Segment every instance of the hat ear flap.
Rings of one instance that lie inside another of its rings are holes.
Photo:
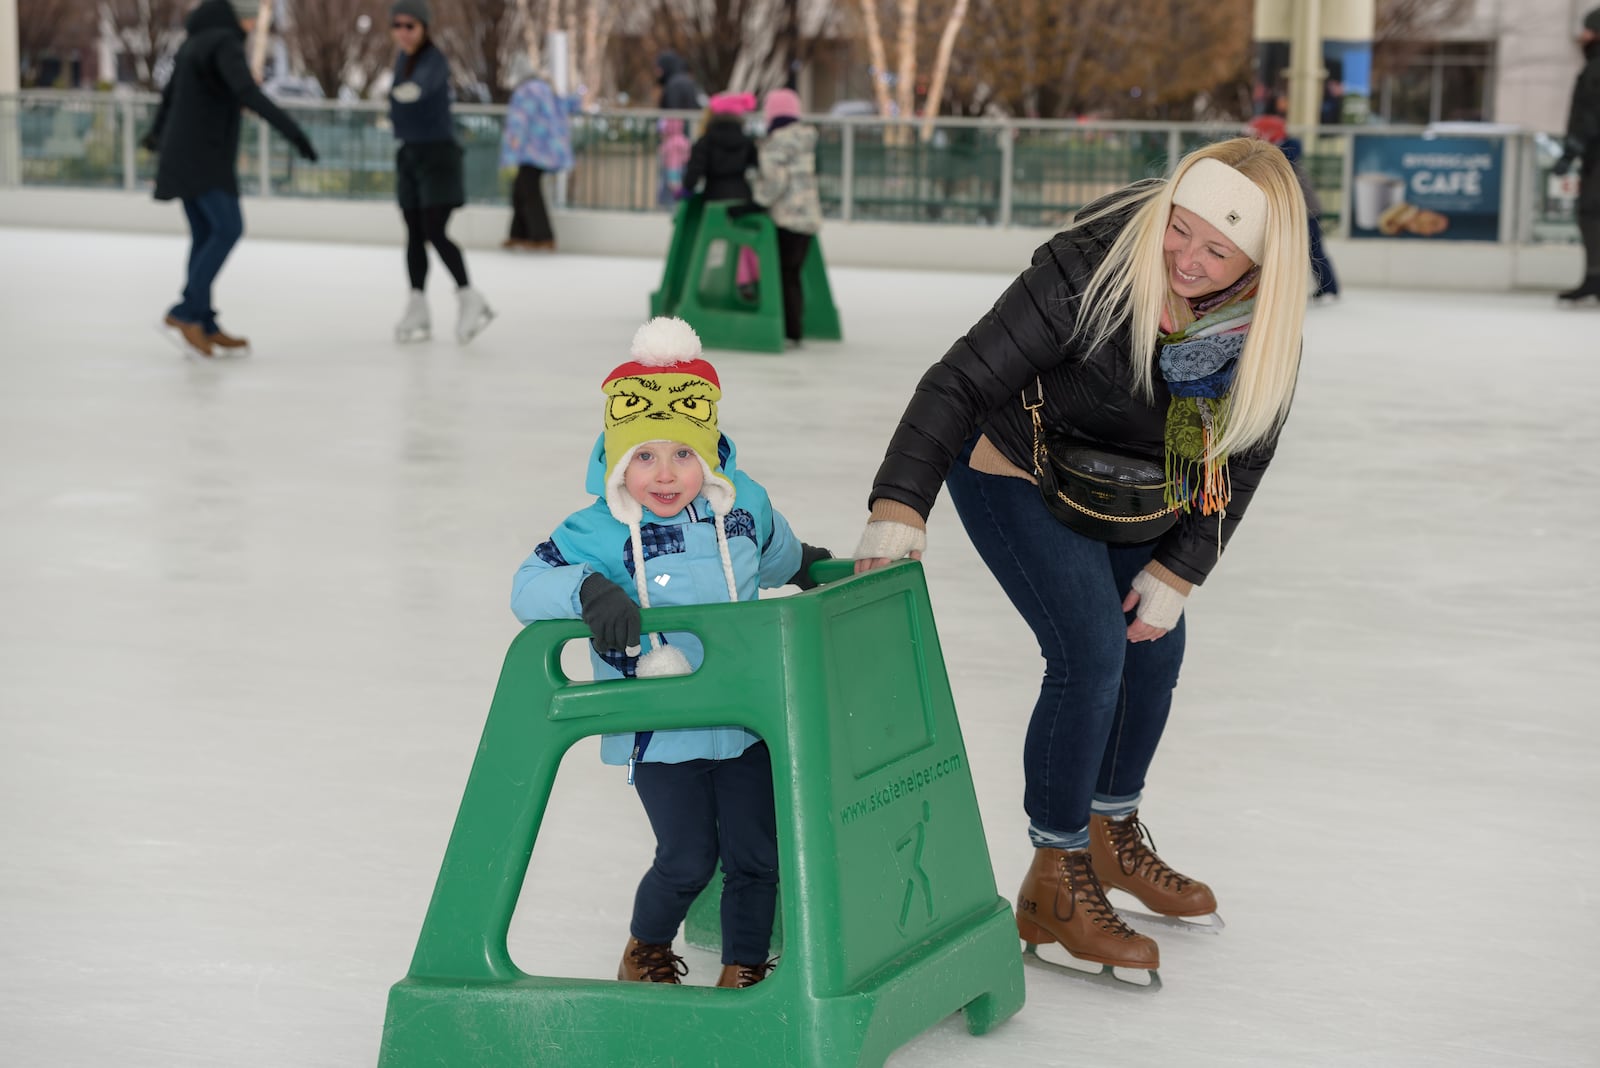
[[[720,517],[726,516],[734,507],[735,493],[730,479],[719,471],[714,471],[704,457],[699,456],[704,474],[704,478],[701,492],[707,499],[714,514]]]
[[[614,518],[625,524],[635,524],[641,522],[643,517],[642,505],[628,493],[625,484],[627,467],[638,447],[634,446],[617,458],[606,481],[605,496],[607,506]]]

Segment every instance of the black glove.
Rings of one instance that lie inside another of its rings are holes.
[[[145,135],[139,142],[140,146],[150,153],[159,153],[160,149],[160,142],[153,130]]]
[[[825,548],[811,546],[801,543],[802,555],[800,566],[796,574],[789,580],[789,584],[797,585],[801,590],[809,590],[814,588],[819,584],[810,578],[810,572],[812,565],[820,561],[834,558],[833,554]]]
[[[303,136],[293,142],[293,146],[305,160],[315,163],[319,158],[318,153],[309,138]]]
[[[1552,168],[1552,174],[1559,176],[1565,176],[1570,172],[1576,159],[1574,155],[1568,153],[1564,153],[1555,163]]]
[[[595,646],[602,651],[625,651],[628,647],[639,647],[641,634],[641,613],[639,608],[617,584],[599,574],[591,574],[580,586],[579,595],[583,620],[593,631]]]
[[[768,210],[762,205],[753,201],[745,201],[730,206],[727,210],[727,214],[730,219],[737,220],[755,214],[764,214]]]

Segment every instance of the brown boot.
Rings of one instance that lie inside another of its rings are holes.
[[[179,346],[187,353],[209,358],[214,356],[213,346],[204,329],[199,323],[184,322],[176,319],[169,314],[163,319],[163,324]]]
[[[1216,899],[1208,886],[1174,871],[1154,852],[1152,839],[1135,812],[1124,819],[1114,820],[1095,815],[1090,820],[1090,851],[1096,872],[1105,887],[1120,889],[1133,895],[1147,908],[1160,915],[1179,917],[1205,916],[1216,911]]]
[[[230,335],[220,329],[206,336],[207,340],[220,355],[231,356],[237,356],[248,355],[250,351],[250,343],[247,339]]]
[[[755,965],[724,964],[716,986],[720,988],[745,988],[753,986],[762,981],[776,967],[776,959]]]
[[[1159,948],[1153,939],[1138,933],[1126,925],[1109,905],[1097,876],[1088,850],[1037,849],[1018,896],[1016,912],[1019,935],[1030,946],[1058,942],[1073,956],[1083,960],[1123,968],[1152,970],[1159,967]]]
[[[670,944],[649,944],[630,937],[619,965],[618,979],[622,981],[648,982],[681,985],[681,977],[687,974],[688,968],[683,958],[674,953]]]

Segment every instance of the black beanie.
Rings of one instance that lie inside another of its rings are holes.
[[[391,16],[404,15],[415,19],[425,26],[431,24],[431,12],[427,0],[395,0],[390,9]]]
[[[1589,12],[1583,22],[1583,27],[1588,30],[1600,34],[1600,6]]]

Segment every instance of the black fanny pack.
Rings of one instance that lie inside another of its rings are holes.
[[[1166,476],[1161,465],[1151,460],[1126,456],[1089,446],[1048,444],[1040,413],[1043,402],[1042,383],[1038,383],[1038,398],[1031,403],[1024,394],[1024,406],[1031,414],[1034,432],[1034,471],[1044,503],[1057,520],[1076,532],[1099,541],[1118,544],[1145,542],[1159,537],[1177,522],[1177,510],[1166,502]]]

